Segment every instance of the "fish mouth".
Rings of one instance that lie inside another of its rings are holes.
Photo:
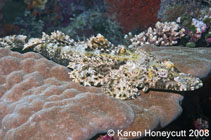
[[[178,73],[180,74],[174,78],[174,80],[176,83],[177,87],[177,91],[191,91],[201,88],[203,85],[202,79],[201,81],[200,79],[189,74],[182,73]]]
[[[191,84],[191,89],[189,90],[195,90],[201,88],[203,86],[203,82],[198,78],[196,78],[195,82]]]
[[[153,85],[149,86],[154,88],[153,89],[161,90],[174,91],[179,91],[177,92],[184,91],[191,91],[201,88],[203,86],[203,82],[198,78],[190,75],[188,74],[180,73],[172,79],[171,80],[169,79],[160,79],[157,81],[156,81],[155,85]]]

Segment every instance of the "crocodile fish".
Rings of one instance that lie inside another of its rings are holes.
[[[27,36],[19,35],[8,36],[0,39],[0,47],[8,48],[12,49],[17,48],[25,50],[31,49],[58,63],[65,65],[70,69],[69,76],[74,82],[77,82],[85,86],[91,86],[102,87],[102,91],[106,94],[118,99],[124,100],[127,99],[133,99],[140,95],[140,90],[146,92],[150,89],[154,89],[176,91],[191,91],[200,88],[203,84],[200,79],[191,75],[180,72],[171,61],[158,59],[140,48],[135,47],[131,48],[126,46],[121,45],[115,46],[100,34],[92,37],[85,41],[76,41],[72,39],[67,35],[59,31],[54,31],[50,35],[43,33],[42,38],[33,38],[27,39]]]

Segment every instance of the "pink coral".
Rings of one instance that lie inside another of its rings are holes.
[[[103,136],[101,136],[96,140],[115,140],[115,138],[107,135]]]
[[[211,43],[211,38],[207,38],[207,42]]]

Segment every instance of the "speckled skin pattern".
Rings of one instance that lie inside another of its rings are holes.
[[[133,99],[140,95],[140,90],[146,92],[150,89],[155,89],[177,91],[191,91],[200,88],[203,84],[199,78],[180,72],[170,60],[160,60],[139,48],[131,48],[121,45],[115,46],[100,34],[95,37],[92,37],[86,41],[75,41],[68,36],[59,31],[56,31],[47,36],[44,32],[42,38],[32,38],[27,41],[26,36],[11,36],[0,39],[0,47],[11,48],[17,47],[17,41],[19,46],[24,49],[33,48],[33,50],[61,64],[68,62],[70,70],[69,74],[71,79],[76,82],[80,83],[85,86],[93,86],[102,87],[104,93],[121,100],[129,99]]]

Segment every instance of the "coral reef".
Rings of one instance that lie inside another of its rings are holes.
[[[209,40],[206,40],[210,37],[211,23],[211,8],[206,10],[208,12],[199,19],[188,17],[178,17],[177,21],[180,26],[184,28],[185,28],[185,34],[184,38],[181,39],[181,44],[186,46],[189,47],[195,46],[199,47],[206,46],[210,46]]]
[[[44,58],[40,55],[36,53],[30,52],[23,54],[11,51],[7,49],[0,48],[0,108],[1,112],[0,119],[0,139],[21,140],[27,140],[32,138],[34,140],[47,139],[56,140],[60,139],[65,140],[69,139],[78,140],[86,140],[91,138],[97,134],[107,132],[108,129],[118,130],[116,129],[138,130],[144,132],[144,130],[153,129],[164,127],[178,117],[182,111],[180,104],[183,98],[181,95],[167,92],[152,92],[134,100],[123,101],[114,99],[102,93],[99,88],[89,87],[85,87],[71,81],[68,76],[68,69],[51,61]]]
[[[2,8],[4,5],[6,0],[1,0],[0,7],[0,21],[2,21],[3,15],[2,16],[3,11],[2,13]]]
[[[176,21],[177,18],[185,14],[186,10],[186,8],[184,4],[183,3],[173,2],[170,0],[161,0],[165,2],[161,2],[166,4],[160,5],[162,6],[160,10],[159,15],[160,19],[164,22]]]
[[[48,0],[24,0],[25,3],[29,6],[33,8],[45,9],[45,6]]]
[[[210,6],[211,4],[211,0],[201,0],[209,4]]]
[[[179,0],[173,1],[168,1],[162,0],[163,6],[165,5],[165,8],[161,9],[160,12],[160,16],[162,21],[170,22],[175,21],[180,25],[180,27],[185,29],[185,36],[179,40],[178,45],[180,45],[188,47],[196,47],[211,46],[209,39],[207,40],[209,37],[211,19],[211,10],[210,6],[200,0],[190,0],[184,1],[186,0],[178,1]]]
[[[1,0],[0,5],[0,37],[1,37],[14,34],[18,34],[20,30],[20,27],[16,26],[18,25],[13,24],[15,18],[19,16],[24,12],[25,6],[23,1],[11,0]],[[11,10],[12,9],[14,10]]]
[[[132,31],[136,29],[144,29],[154,25],[156,23],[157,19],[157,14],[160,7],[160,0],[143,0],[139,1],[135,0],[106,0],[107,7],[107,11],[110,15],[111,16],[115,16],[114,19],[118,21],[123,28],[124,32],[126,33],[130,31]]]
[[[199,88],[203,85],[201,80],[188,74],[183,73],[177,70],[177,69],[172,62],[165,60],[161,60],[157,59],[144,51],[138,48],[129,48],[120,45],[115,47],[106,39],[100,34],[96,37],[92,37],[86,41],[82,41],[76,42],[67,35],[59,31],[56,31],[47,36],[44,32],[42,38],[31,39],[25,44],[23,49],[25,49],[33,47],[34,51],[36,51],[49,58],[60,63],[64,63],[61,61],[67,60],[69,63],[68,67],[72,70],[69,74],[71,79],[75,82],[81,83],[86,86],[102,86],[104,93],[119,99],[133,99],[140,95],[139,89],[142,89],[142,91],[146,92],[150,89],[155,89],[179,91],[183,91],[194,90]],[[2,39],[4,42],[5,38]]]
[[[131,41],[132,45],[137,47],[145,44],[152,44],[160,46],[169,46],[177,44],[177,40],[184,36],[185,29],[184,31],[183,27],[181,30],[179,26],[176,22],[168,22],[160,23],[162,22],[157,22],[154,29],[153,30],[150,26],[146,32],[141,32],[140,34],[136,35],[133,37],[129,34],[130,35],[125,35],[125,38]]]
[[[105,136],[101,136],[98,138],[96,139],[99,140],[117,140],[119,139],[115,139],[113,136],[111,137],[106,134]]]
[[[194,127],[198,130],[209,131],[208,128],[209,130],[209,124],[208,120],[206,120],[203,118],[197,118],[193,123]]]
[[[120,39],[123,40],[123,34],[120,27],[118,23],[113,20],[105,14],[105,7],[104,0],[97,1],[79,0],[24,0],[22,1],[18,0],[7,0],[7,2],[2,1],[0,5],[0,20],[3,14],[4,19],[1,23],[0,28],[0,38],[8,35],[19,34],[27,35],[29,37],[39,37],[44,32],[49,33],[55,30],[61,30],[67,34],[71,35],[75,39],[81,39],[87,38],[98,33],[101,33],[114,43],[119,43]],[[1,7],[4,5],[3,9]]]
[[[84,37],[88,38],[92,35],[95,35],[99,33],[103,34],[104,36],[114,43],[117,44],[120,42],[122,42],[123,36],[123,32],[122,34],[121,29],[118,23],[111,19],[111,17],[104,14],[104,9],[102,8],[95,8],[86,11],[80,14],[76,17],[72,17],[71,19],[71,23],[66,27],[62,29],[63,32],[67,34],[70,34],[72,37],[76,37],[83,41]]]
[[[159,17],[163,22],[166,21],[174,21],[179,17],[181,16],[192,17],[199,19],[200,18],[202,13],[204,10],[205,9],[210,7],[211,6],[207,4],[209,0],[161,0],[161,7],[159,13]]]

